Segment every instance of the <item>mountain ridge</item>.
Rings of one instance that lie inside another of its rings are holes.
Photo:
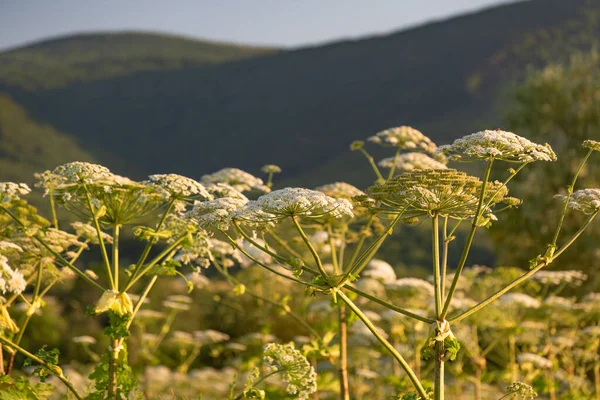
[[[529,64],[543,63],[545,56],[539,50],[549,49],[551,55],[567,55],[567,50],[588,46],[571,39],[577,36],[568,26],[587,26],[584,14],[590,11],[597,13],[600,7],[587,1],[533,0],[497,6],[491,9],[381,36],[358,40],[349,40],[294,50],[286,50],[214,63],[145,71],[103,79],[75,82],[64,86],[29,90],[8,84],[0,71],[0,88],[35,117],[74,137],[103,163],[120,173],[140,177],[147,173],[173,172],[196,177],[226,166],[233,166],[257,172],[262,164],[273,163],[282,165],[286,177],[308,185],[343,179],[342,168],[355,160],[348,150],[348,143],[394,125],[412,125],[442,144],[481,127],[497,127],[502,119],[496,112],[499,89],[521,76]],[[369,182],[368,170],[346,178],[358,184]],[[597,23],[588,34],[590,43],[600,38]],[[323,165],[336,165],[331,173],[323,173]],[[521,45],[530,42],[535,38],[533,46]],[[504,62],[497,54],[505,54]]]

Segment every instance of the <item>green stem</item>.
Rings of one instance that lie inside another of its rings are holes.
[[[297,217],[293,216],[292,219],[293,223],[300,235],[313,257],[319,271],[324,278],[328,279],[328,275],[324,269],[322,262],[316,250],[310,241],[302,228],[299,223]]]
[[[366,251],[361,254],[353,263],[349,265],[348,269],[340,281],[339,279],[338,287],[344,284],[352,274],[360,274],[374,256],[385,240],[391,234],[394,227],[400,219],[407,207],[400,212],[398,214],[386,228],[382,234],[372,243]]]
[[[104,288],[90,278],[55,251],[48,245],[46,244],[44,240],[39,237],[34,235],[33,238],[37,241],[45,248],[55,257],[59,260],[62,265],[70,269],[79,276],[91,285],[96,287],[102,291],[104,291]],[[4,211],[23,228],[24,232],[28,228],[20,221],[18,217],[14,215],[11,211],[0,205],[0,209]]]
[[[433,269],[434,283],[435,293],[434,291],[436,316],[439,319],[441,315],[442,304],[441,293],[440,261],[439,252],[440,251],[439,244],[439,216],[436,214],[432,216],[432,241]]]
[[[445,350],[443,341],[438,341],[435,346],[436,350],[434,369],[434,400],[444,400],[444,356]]]
[[[442,231],[443,233],[442,258],[441,277],[441,290],[440,288],[441,295],[441,299],[444,299],[445,293],[445,288],[447,276],[447,265],[448,261],[449,241],[450,243],[448,232],[448,216],[445,216],[444,219]]]
[[[158,275],[154,275],[142,294],[139,298],[133,310],[131,317],[127,323],[126,326],[128,330],[134,319],[142,305],[156,281],[158,277]]]
[[[56,210],[54,198],[53,194],[50,194],[49,197],[50,206],[51,210],[52,220],[53,227],[58,230],[60,228],[59,227]]]
[[[301,255],[296,251],[288,244],[275,233],[271,231],[266,232],[285,250],[295,257],[300,258],[301,258]]]
[[[371,166],[377,177],[377,180],[382,183],[385,182],[385,179],[381,173],[375,162],[373,158],[365,149],[361,148],[360,150],[361,152],[365,157],[368,161]]]
[[[136,277],[130,280],[122,291],[122,292],[126,292],[154,266],[161,261],[166,257],[174,250],[184,241],[185,241],[188,235],[184,235],[172,243],[163,251],[158,255],[148,264],[144,267]]]
[[[551,244],[551,247],[555,247],[561,230],[568,207],[570,200],[572,194],[579,175],[584,165],[593,152],[595,150],[590,149],[580,164],[574,176],[570,186],[567,187],[567,194],[565,202],[561,216]]]
[[[142,267],[148,256],[155,242],[154,239],[150,239],[147,243],[133,271],[126,284],[127,288],[130,283],[137,275],[139,271]],[[164,223],[168,214],[169,214],[173,207],[175,201],[173,198],[170,202],[165,212],[162,216],[158,224],[155,229],[155,233],[159,231]]]
[[[339,368],[340,390],[340,400],[350,400],[347,364],[348,347],[347,344],[347,327],[346,306],[341,303],[338,307],[338,325],[339,341],[340,353]]]
[[[237,244],[237,242],[228,234],[224,231],[220,230],[220,231],[227,239],[233,247],[238,249],[243,254],[256,264],[264,268],[277,275],[289,280],[302,284],[306,286],[313,287],[312,283],[305,282],[301,280],[294,277],[289,276],[280,272],[261,262],[253,257]]]
[[[349,269],[355,262],[361,250],[368,235],[371,226],[376,216],[371,215],[367,221],[364,227],[362,228],[359,240],[349,260],[345,269]]]
[[[334,269],[334,275],[338,275],[340,272],[340,264],[338,263],[337,252],[337,251],[334,245],[334,241],[332,229],[331,224],[327,224],[326,227],[327,232],[328,236],[328,242],[330,247],[332,262]]]
[[[114,290],[119,291],[119,241],[120,225],[116,224],[113,227],[113,236],[112,255],[112,259],[114,274]]]
[[[383,306],[391,310],[414,319],[420,321],[430,324],[434,323],[436,321],[433,319],[427,318],[398,307],[390,303],[388,303],[364,292],[356,288],[346,284],[343,288],[355,293],[360,296],[366,298]]]
[[[112,289],[116,291],[115,283],[112,274],[111,270],[111,266],[102,233],[97,215],[92,203],[90,192],[84,182],[83,184],[86,194],[86,199],[87,205],[91,215],[97,235],[101,251],[102,256],[107,272]]]
[[[457,287],[459,279],[466,262],[475,234],[480,214],[482,209],[485,192],[493,164],[493,158],[489,160],[481,187],[481,192],[477,208],[468,237],[466,242],[458,265],[445,302],[440,317],[441,321],[446,318],[450,305],[453,296]]]
[[[342,301],[346,304],[367,327],[379,341],[392,355],[399,363],[408,376],[408,377],[422,399],[430,399],[421,383],[410,366],[394,347],[382,336],[378,330],[357,306],[340,290],[337,294]]]
[[[77,391],[58,366],[52,365],[43,360],[31,353],[8,340],[0,336],[0,343],[21,353],[35,362],[43,366],[51,373],[61,380],[66,387],[71,391],[78,400],[82,400],[83,398]]]
[[[398,148],[395,154],[393,164],[388,175],[388,176],[387,180],[391,180],[394,176],[395,171],[397,167],[397,163],[400,153],[401,149],[399,148]]]
[[[455,323],[460,321],[483,308],[513,288],[526,280],[538,271],[552,262],[557,258],[582,234],[599,212],[597,211],[591,215],[575,234],[564,244],[555,253],[551,259],[543,259],[538,262],[536,266],[518,278],[505,287],[473,307],[456,317],[449,320],[450,324]]]

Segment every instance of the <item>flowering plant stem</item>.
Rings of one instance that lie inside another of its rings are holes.
[[[109,260],[99,221],[97,216],[97,212],[94,208],[91,199],[91,195],[85,183],[83,183],[86,195],[86,202],[92,218],[97,235],[102,256],[107,272],[112,289],[116,291],[115,282],[111,270],[111,264]]]
[[[127,288],[131,282],[137,275],[139,271],[142,267],[148,256],[152,248],[154,243],[154,239],[150,239],[146,245],[131,275],[126,284]],[[161,228],[165,221],[167,216],[173,208],[174,200],[171,200],[155,229],[155,232],[158,232]]]
[[[449,320],[450,323],[458,322],[464,319],[483,308],[513,288],[526,280],[538,271],[552,262],[570,246],[585,230],[600,211],[596,211],[595,213],[591,214],[585,222],[573,236],[555,252],[552,258],[543,258],[530,270],[518,278],[502,289],[458,316]]]
[[[580,164],[575,174],[571,183],[567,188],[567,194],[562,212],[559,221],[557,228],[554,235],[553,240],[550,246],[553,248],[555,247],[563,224],[566,213],[568,209],[569,202],[574,189],[575,185],[583,167],[591,155],[595,151],[592,149],[590,149]]]
[[[105,289],[97,283],[76,267],[55,251],[42,239],[36,235],[31,236],[51,253],[64,266],[70,269],[80,277],[93,286],[94,286],[102,291]],[[27,228],[21,220],[15,215],[11,211],[0,205],[0,209],[7,213],[14,221],[18,223],[25,232],[27,232]]]
[[[68,379],[63,373],[61,369],[57,366],[51,365],[45,361],[17,345],[4,337],[0,336],[0,343],[5,346],[17,351],[21,353],[35,362],[43,366],[51,373],[61,380],[65,386],[69,389],[78,400],[82,400],[83,398],[77,391],[72,384]]]
[[[313,257],[319,271],[326,280],[328,279],[328,275],[324,269],[322,262],[318,254],[302,228],[299,223],[297,217],[291,217],[293,223],[300,235]],[[332,252],[334,251],[332,248]]]
[[[479,217],[482,209],[486,186],[490,175],[493,163],[493,157],[488,162],[481,188],[480,197],[475,215],[472,224],[471,229],[469,233],[459,262],[456,269],[455,275],[452,282],[442,310],[439,316],[441,320],[445,319],[447,315],[451,301],[456,289],[461,274],[464,267],[473,241],[478,224]]]
[[[389,341],[382,336],[374,325],[366,316],[352,301],[352,300],[345,295],[341,289],[337,294],[338,296],[358,318],[362,321],[378,340],[392,355],[398,362],[404,371],[405,371],[413,385],[422,399],[428,399],[429,397],[426,392],[421,383],[410,366],[406,361],[392,345]]]

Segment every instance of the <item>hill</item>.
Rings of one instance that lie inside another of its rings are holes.
[[[57,38],[43,41],[24,47],[0,53],[0,80],[5,84],[29,90],[57,88],[77,83],[129,75],[142,71],[163,71],[208,64],[215,64],[267,54],[277,50],[273,49],[201,41],[171,35],[147,33],[99,33]]]
[[[0,91],[4,91],[35,118],[72,137],[97,160],[119,173],[141,177],[148,173],[175,172],[194,177],[229,165],[255,172],[265,163],[280,164],[289,183],[301,180],[304,186],[343,178],[363,186],[372,179],[355,154],[348,153],[348,143],[390,126],[405,124],[417,127],[441,144],[483,127],[498,127],[502,118],[496,111],[501,90],[523,74],[528,66],[567,56],[570,50],[594,45],[600,37],[598,19],[600,4],[583,0],[534,0],[506,5],[392,34],[290,51],[238,48],[213,57],[209,50],[192,50],[209,44],[170,38],[168,46],[155,36],[137,35],[82,36],[46,42],[0,54],[0,66],[8,59],[21,61],[19,68],[12,73],[0,72]],[[46,66],[45,58],[75,60],[61,63],[56,74]],[[146,50],[121,52],[116,49],[133,49],[132,39],[148,43]],[[110,73],[115,65],[122,65],[121,72]]]

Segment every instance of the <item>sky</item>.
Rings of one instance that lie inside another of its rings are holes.
[[[0,51],[43,39],[83,32],[108,31],[152,31],[176,34],[195,38],[237,43],[283,47],[299,47],[344,39],[385,33],[481,9],[516,0],[161,0],[0,0]]]

